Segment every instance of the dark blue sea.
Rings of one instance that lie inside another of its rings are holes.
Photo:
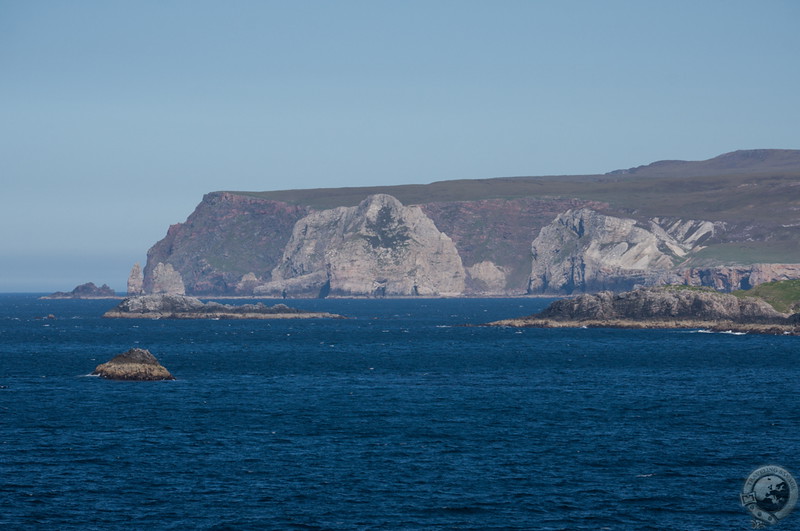
[[[306,529],[341,529],[744,530],[752,521],[738,501],[745,479],[755,468],[773,463],[800,474],[800,338],[671,331],[512,329],[462,326],[534,313],[550,301],[537,299],[415,300],[288,300],[294,307],[343,313],[347,320],[218,321],[110,320],[99,317],[117,301],[44,301],[32,295],[1,295],[0,312],[0,529]],[[147,348],[178,378],[171,382],[114,382],[86,376],[99,364],[132,347]],[[775,528],[800,529],[800,509]]]

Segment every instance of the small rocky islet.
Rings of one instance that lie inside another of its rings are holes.
[[[115,307],[105,313],[102,317],[109,318],[183,319],[282,319],[321,318],[344,318],[340,315],[324,312],[307,312],[281,304],[267,306],[262,303],[237,305],[222,304],[217,302],[204,302],[194,297],[174,294],[157,294],[129,297],[124,299]]]
[[[152,381],[175,380],[172,374],[157,360],[155,356],[146,349],[132,348],[126,352],[118,355],[107,362],[97,366],[91,374],[105,379],[135,381]]]
[[[704,329],[712,331],[788,335],[800,335],[800,314],[789,315],[779,312],[766,302],[755,297],[739,297],[709,290],[668,287],[642,288],[627,292],[615,293],[607,291],[558,300],[539,313],[523,317],[500,320],[487,324],[491,326],[554,328],[618,328],[641,329]]]
[[[41,297],[43,299],[110,299],[119,298],[113,289],[106,284],[99,287],[94,282],[88,282],[75,287],[71,292],[57,292]]]

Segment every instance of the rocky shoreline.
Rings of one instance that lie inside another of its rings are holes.
[[[679,320],[668,321],[662,320],[639,321],[630,319],[589,320],[564,320],[534,319],[528,318],[507,319],[493,322],[488,326],[498,326],[522,328],[607,328],[630,329],[674,329],[703,330],[713,332],[744,333],[775,335],[785,335],[800,336],[800,327],[786,324],[764,324],[754,323],[746,324],[729,321]]]
[[[611,328],[634,329],[695,329],[719,332],[744,333],[800,336],[800,314],[791,315],[779,313],[762,300],[748,297],[744,298],[703,290],[667,288],[646,288],[618,294],[606,292],[555,301],[543,311],[530,316],[500,320],[488,323],[489,326],[547,328]]]
[[[267,306],[262,303],[241,305],[237,306],[212,302],[204,303],[197,298],[180,295],[149,295],[125,298],[119,305],[105,313],[102,317],[109,318],[184,319],[316,319],[320,318],[337,319],[345,318],[341,315],[324,312],[306,312],[280,304],[272,306]]]

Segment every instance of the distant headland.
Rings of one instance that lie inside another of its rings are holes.
[[[207,193],[185,222],[171,225],[163,238],[148,250],[146,267],[134,266],[129,278],[129,294],[179,293],[198,297],[234,296],[271,298],[388,297],[565,296],[609,290],[621,293],[638,287],[680,284],[730,292],[777,280],[800,279],[800,211],[796,207],[800,169],[800,150],[756,149],[730,152],[704,161],[662,161],[643,166],[592,175],[515,177],[442,181],[429,184],[273,191],[222,191]]]

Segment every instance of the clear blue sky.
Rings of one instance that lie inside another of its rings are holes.
[[[124,291],[127,274],[171,224],[184,221],[205,193],[221,189],[254,190],[417,183],[451,179],[520,175],[599,173],[663,159],[703,160],[739,148],[800,148],[800,3],[794,0],[712,1],[345,1],[92,1],[0,0],[0,291],[63,291],[90,280]]]

